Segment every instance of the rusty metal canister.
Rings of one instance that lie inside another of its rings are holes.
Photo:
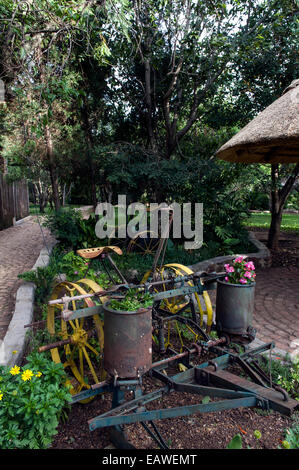
[[[234,335],[244,335],[248,332],[248,328],[252,326],[254,307],[255,283],[245,284],[231,284],[217,279],[216,306],[216,325],[217,331]]]
[[[152,308],[142,309],[133,312],[114,310],[109,307],[109,301],[103,305],[104,313],[104,369],[110,374],[119,378],[135,378],[139,377],[149,370],[152,364]]]

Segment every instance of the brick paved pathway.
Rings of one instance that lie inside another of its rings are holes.
[[[291,342],[295,339],[299,338],[299,268],[293,267],[272,267],[263,269],[260,268],[256,270],[257,275],[256,282],[255,304],[254,321],[253,325],[257,330],[257,337],[263,341],[274,341],[277,348],[291,352]]]
[[[17,276],[22,273],[31,269],[35,263],[39,255],[40,251],[44,246],[44,242],[40,227],[35,216],[30,216],[19,224],[4,230],[0,231],[0,339],[4,338],[8,326],[14,311],[16,292],[22,281]],[[55,240],[46,228],[43,227],[46,242],[48,245]]]
[[[299,268],[293,267],[282,267],[256,268],[256,274],[255,305],[253,319],[253,326],[257,331],[256,337],[264,342],[275,341],[275,347],[282,350],[290,353],[294,351],[291,345],[292,341],[299,338]],[[215,311],[216,301],[216,292],[209,292],[213,307],[213,311]]]

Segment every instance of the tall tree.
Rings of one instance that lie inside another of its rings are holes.
[[[146,2],[132,0],[133,16],[131,29],[129,27],[130,44],[119,39],[111,44],[111,51],[117,50],[111,59],[114,70],[114,80],[110,83],[119,99],[123,100],[122,111],[124,121],[132,120],[139,131],[139,138],[147,148],[157,153],[157,158],[170,159],[174,153],[179,151],[180,142],[189,132],[196,122],[204,120],[212,105],[214,97],[221,91],[228,94],[237,83],[241,66],[250,56],[249,50],[266,48],[270,51],[275,48],[276,37],[270,38],[273,27],[279,15],[292,14],[293,2],[285,1],[282,6],[277,0],[262,2],[256,0],[242,1],[209,2],[198,0],[169,1],[161,0],[150,0]],[[231,73],[233,69],[239,70],[233,78]],[[231,77],[230,84],[226,78]],[[282,29],[287,25],[283,22]]]
[[[53,133],[56,125],[57,109],[63,102],[77,99],[79,104],[80,92],[76,75],[73,83],[69,82],[68,78],[72,72],[71,64],[74,59],[76,46],[81,43],[81,56],[76,58],[80,60],[84,57],[96,57],[99,63],[109,52],[101,32],[103,23],[115,22],[115,28],[126,30],[126,20],[125,13],[127,4],[126,0],[120,0],[115,3],[111,0],[101,1],[90,0],[84,1],[62,0],[39,0],[23,1],[7,0],[1,3],[0,8],[2,19],[0,26],[1,31],[0,76],[7,84],[11,100],[15,100],[16,94],[23,93],[24,98],[28,97],[29,89],[34,92],[34,102],[40,104],[36,110],[34,127],[43,134],[45,150],[44,155],[45,168],[49,172],[52,188],[53,199],[56,211],[60,208],[59,188],[58,153],[55,147],[55,137]]]

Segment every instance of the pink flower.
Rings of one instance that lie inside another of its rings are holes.
[[[234,272],[234,268],[229,265],[230,264],[225,264],[224,266],[226,270],[227,273]]]
[[[75,271],[74,274],[77,275],[78,273],[78,271]]]
[[[229,279],[226,275],[225,280],[227,283],[229,280]]]
[[[255,270],[255,267],[252,261],[249,261],[249,262],[245,264],[245,268],[249,270]]]
[[[239,282],[242,284],[248,283],[247,282],[247,280],[243,278],[242,279],[241,277]]]
[[[251,278],[251,272],[247,271],[246,271],[244,275],[244,277]]]
[[[241,256],[239,257],[237,257],[234,261],[234,263],[242,263],[242,262],[244,258]]]

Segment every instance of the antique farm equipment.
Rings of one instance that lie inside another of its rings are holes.
[[[93,318],[95,314],[105,315],[104,330],[103,372],[108,374],[106,379],[84,388],[73,396],[73,403],[89,401],[101,393],[112,393],[112,410],[93,418],[88,422],[90,430],[107,427],[111,428],[111,438],[116,446],[124,448],[133,447],[127,442],[123,426],[138,421],[162,449],[168,447],[153,420],[184,416],[202,412],[210,412],[241,407],[260,407],[265,410],[273,409],[289,416],[299,406],[298,402],[289,398],[286,392],[274,383],[261,368],[257,360],[261,352],[270,351],[275,347],[273,342],[251,350],[247,348],[244,353],[236,354],[229,346],[231,338],[229,333],[225,332],[215,341],[191,319],[182,315],[172,314],[159,307],[161,301],[177,296],[189,295],[195,293],[201,294],[215,286],[215,281],[224,278],[224,273],[209,275],[202,273],[194,273],[145,283],[137,287],[152,293],[155,302],[152,311],[146,309],[129,314],[110,310],[109,303],[90,306],[72,311],[68,309],[68,302],[86,301],[92,297],[95,299],[121,296],[131,286],[122,284],[109,291],[102,291],[71,297],[52,300],[50,305],[56,304],[62,306],[61,315],[63,321],[76,323],[89,317]],[[197,338],[180,352],[169,346],[162,348],[162,357],[152,364],[150,343],[152,326],[158,321],[162,333],[164,324],[170,321],[169,317],[197,331]],[[156,400],[167,400],[167,396],[176,392],[189,393],[198,397],[198,403],[171,408],[163,406],[157,409],[147,409],[146,405]],[[144,393],[143,381],[145,377],[158,379],[163,386],[149,393]],[[183,372],[173,373],[173,365],[183,365]],[[133,393],[133,398],[126,402],[126,392]],[[203,403],[202,397],[210,397],[209,403]],[[51,349],[54,345],[48,345],[44,349]],[[245,373],[251,380],[244,378]]]
[[[103,365],[104,323],[106,332],[115,323],[119,329],[125,331],[126,325],[134,327],[135,317],[130,313],[116,316],[109,312],[109,307],[104,309],[102,304],[106,302],[109,295],[117,296],[120,292],[136,286],[128,283],[111,258],[110,253],[122,254],[120,247],[113,247],[109,246],[79,250],[78,253],[86,259],[99,259],[104,266],[111,281],[115,281],[108,267],[112,267],[119,280],[124,282],[113,286],[108,292],[92,280],[88,279],[81,279],[75,283],[65,282],[59,283],[55,288],[48,307],[47,327],[49,332],[58,338],[54,343],[40,348],[41,351],[49,349],[55,362],[60,362],[72,372],[73,377],[70,381],[72,394],[76,394],[85,389],[90,389],[91,385],[101,382],[105,374]],[[150,291],[153,296],[154,302],[152,313],[152,329],[153,347],[158,348],[160,354],[164,354],[167,348],[173,348],[182,353],[189,344],[194,343],[201,339],[208,341],[213,319],[212,305],[207,291],[214,288],[216,281],[225,275],[209,276],[209,284],[203,284],[208,274],[202,273],[195,273],[185,266],[177,264],[169,264],[156,269],[154,273],[148,272],[144,277],[139,287]],[[205,329],[203,325],[204,314],[207,319]],[[138,343],[136,339],[134,348],[138,350]],[[222,330],[218,328],[217,333],[221,336]],[[57,302],[57,297],[61,297],[61,301]],[[116,336],[117,327],[113,330]],[[103,263],[108,260],[108,266]],[[88,371],[86,375],[86,365]]]
[[[250,284],[230,284],[218,278],[217,283],[216,308],[216,329],[220,335],[226,333],[230,335],[230,337],[239,342],[251,342],[255,337],[255,331],[252,326],[254,307],[254,300],[255,282]]]
[[[57,321],[57,314],[62,311],[66,304],[55,304],[55,298],[69,296],[72,298],[71,303],[71,314],[82,307],[94,308],[96,304],[88,297],[84,299],[76,299],[76,296],[85,295],[92,292],[101,292],[102,290],[96,283],[91,280],[83,279],[76,283],[66,282],[59,283],[55,288],[51,297],[52,303],[49,303],[47,319],[47,328],[50,333],[59,337],[59,341],[50,349],[53,361],[57,363],[62,362],[65,368],[70,367],[73,376],[69,382],[72,387],[72,393],[75,394],[86,388],[90,388],[84,377],[86,375],[84,371],[86,364],[91,374],[95,384],[104,379],[104,371],[102,367],[98,367],[96,372],[93,362],[95,358],[101,358],[100,354],[103,350],[104,340],[103,322],[97,313],[87,318],[82,317],[67,321],[62,317]],[[92,338],[90,332],[93,331],[93,337],[96,338],[96,348],[91,343]]]
[[[102,362],[104,339],[104,309],[100,315],[97,306],[106,302],[107,297],[103,288],[95,282],[88,278],[89,265],[84,278],[74,283],[65,281],[58,284],[54,289],[48,306],[47,329],[55,339],[54,344],[43,347],[41,351],[50,349],[53,361],[62,363],[67,370],[73,374],[70,379],[71,391],[74,395],[101,381],[105,374]],[[178,339],[180,353],[186,345],[186,337],[195,342],[199,337],[206,338],[203,328],[203,318],[207,314],[207,332],[211,328],[213,311],[207,291],[189,293],[185,291],[169,296],[163,296],[163,292],[174,286],[173,278],[179,276],[180,280],[179,285],[194,286],[192,276],[192,270],[179,264],[164,265],[155,271],[155,283],[150,276],[150,271],[145,275],[142,281],[142,286],[148,279],[148,284],[153,292],[162,294],[163,299],[157,298],[154,304],[153,315],[153,339],[158,345],[161,353],[169,347],[174,347],[173,338]],[[116,291],[120,288],[125,289],[136,286],[129,284],[112,259],[111,254],[121,255],[122,251],[119,247],[113,246],[100,247],[78,250],[78,254],[86,260],[99,260],[103,271],[107,273],[112,285],[112,291]],[[88,317],[79,317],[85,308],[91,308],[94,315]],[[134,317],[130,314],[125,317],[127,322],[134,322]],[[68,321],[68,316],[73,314],[78,311],[77,317]],[[60,303],[55,302],[59,297],[65,300]],[[98,294],[92,299],[88,294]],[[115,285],[116,279],[122,283]],[[111,324],[109,316],[109,322],[105,329]]]
[[[176,296],[171,298],[167,298],[162,301],[161,307],[173,314],[179,314],[179,312],[183,312],[189,311],[192,319],[197,323],[196,312],[198,312],[200,316],[200,326],[203,327],[205,315],[206,317],[206,330],[208,334],[210,332],[213,320],[213,311],[211,301],[207,291],[203,290],[200,296],[198,292],[193,292],[188,296],[186,292],[182,297]],[[163,281],[167,279],[171,276],[178,276],[191,275],[194,273],[189,267],[176,263],[164,264],[161,268],[156,268],[155,275],[155,279]],[[140,284],[146,283],[150,277],[152,271],[148,271],[144,276]],[[155,292],[162,290],[166,291],[166,284],[161,284],[160,286],[155,288]],[[193,285],[192,275],[186,284],[190,286]]]
[[[286,392],[279,387],[273,385],[270,380],[259,368],[256,364],[256,357],[262,352],[273,348],[274,344],[270,343],[239,355],[234,354],[219,346],[226,341],[222,338],[216,341],[201,342],[199,346],[180,354],[174,354],[170,357],[152,364],[149,375],[162,382],[163,387],[143,395],[141,379],[129,381],[111,377],[101,384],[94,385],[90,391],[83,392],[73,398],[73,403],[88,396],[109,392],[113,394],[113,406],[111,410],[88,421],[90,431],[100,428],[111,427],[111,437],[115,445],[123,448],[132,447],[125,439],[123,425],[140,422],[146,430],[161,448],[167,448],[167,444],[152,421],[191,415],[197,413],[212,412],[242,407],[259,407],[266,411],[272,409],[288,416],[299,407],[298,402],[289,398]],[[158,400],[167,399],[169,393],[181,392],[199,396],[198,403],[189,405],[147,410],[145,404]],[[190,359],[194,356],[202,353],[209,350],[218,356],[211,361],[204,362],[196,366],[191,366]],[[172,375],[166,373],[167,367],[179,361],[184,361],[186,371]],[[230,366],[239,366],[243,373],[250,376],[250,381],[227,370]],[[134,399],[124,402],[124,393],[129,390],[134,393]],[[205,404],[200,397],[209,396],[212,400]],[[145,422],[152,424],[152,430]]]
[[[109,308],[109,301],[103,305],[104,315],[104,321],[106,338],[110,339],[105,343],[104,366],[105,371],[116,377],[125,378],[134,378],[139,377],[149,370],[152,362],[152,317],[151,308],[143,309],[136,311],[120,311]]]
[[[47,321],[47,328],[50,334],[60,339],[50,348],[46,346],[43,350],[50,349],[52,357],[54,362],[63,364],[65,368],[70,368],[73,377],[69,381],[73,395],[84,389],[89,389],[91,384],[86,381],[86,366],[90,374],[89,382],[98,383],[104,378],[105,373],[101,363],[104,341],[103,321],[98,314],[95,302],[90,298],[89,294],[104,292],[103,288],[91,279],[85,278],[74,283],[65,281],[55,286],[48,308]],[[110,253],[122,254],[121,248],[112,246],[79,250],[79,254],[86,259],[100,259],[104,270],[108,273],[111,282],[116,282],[104,261],[108,260],[109,265],[113,268],[115,276],[121,281],[126,282],[126,280],[118,269],[111,257]],[[67,321],[67,311],[70,315],[85,307],[94,309],[94,315],[88,318],[80,317]],[[59,297],[65,299],[64,303],[58,304],[54,301]],[[105,302],[106,298],[98,296],[96,303]],[[63,310],[64,316],[58,317]],[[89,275],[87,270],[85,276]]]

